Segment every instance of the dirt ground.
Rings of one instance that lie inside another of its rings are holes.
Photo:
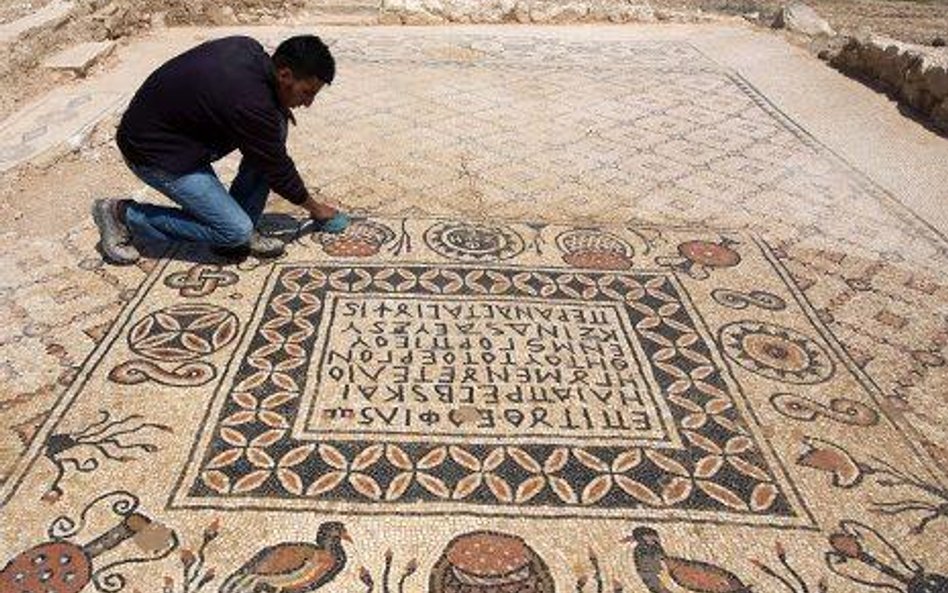
[[[913,43],[929,45],[937,38],[948,39],[948,0],[807,0],[807,4],[830,23],[838,33],[852,35],[864,30]],[[776,0],[651,0],[652,7],[688,10],[700,10],[713,13],[740,14],[759,12],[761,23],[770,23],[781,6],[786,3]]]
[[[0,63],[0,120],[8,117],[32,98],[44,94],[64,80],[64,75],[39,68],[41,60],[57,51],[84,41],[120,40],[138,35],[156,26],[252,23],[273,24],[299,10],[306,2],[298,0],[77,0],[70,20],[55,29],[30,32],[7,49],[7,58]],[[929,45],[948,38],[948,0],[809,0],[809,4],[843,35],[853,35],[866,30],[909,42]],[[747,16],[762,27],[768,27],[783,1],[779,0],[650,0],[654,9]],[[0,0],[0,23],[10,22],[42,7],[52,0]],[[810,48],[815,54],[825,47],[826,43],[811,43]]]
[[[39,9],[50,3],[50,0],[35,0],[28,2],[21,0],[3,0],[0,4],[0,24],[10,22],[28,15],[31,12]]]

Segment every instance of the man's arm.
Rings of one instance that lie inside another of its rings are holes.
[[[317,201],[307,189],[293,161],[286,151],[283,129],[285,124],[280,114],[272,110],[243,107],[235,110],[231,125],[237,140],[238,147],[251,166],[262,172],[272,190],[289,201],[302,207],[315,219],[320,220],[332,218],[336,213],[336,209]]]
[[[307,210],[311,218],[318,220],[328,220],[335,216],[338,212],[335,208],[325,203],[319,202],[314,198],[312,194],[309,194],[306,201],[301,206],[306,210]]]

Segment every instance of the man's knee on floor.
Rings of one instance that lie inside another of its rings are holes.
[[[243,218],[235,219],[222,226],[213,229],[212,242],[216,245],[228,247],[234,247],[249,244],[254,227],[248,216]]]

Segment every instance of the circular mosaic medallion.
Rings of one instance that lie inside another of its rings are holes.
[[[679,244],[678,250],[681,255],[692,262],[711,268],[724,268],[736,266],[741,260],[740,256],[737,252],[726,245],[702,240],[694,240]]]
[[[720,341],[725,354],[745,369],[775,380],[789,383],[802,384],[820,383],[831,377],[834,371],[834,364],[825,349],[810,338],[791,329],[771,324],[748,321],[741,321],[722,327],[720,334]]]
[[[505,226],[489,226],[465,223],[443,222],[430,227],[425,234],[425,241],[431,249],[447,258],[460,261],[496,261],[509,259],[519,254],[524,250],[525,244],[522,238],[510,228]]]
[[[128,342],[131,350],[137,354],[150,359],[163,362],[175,362],[191,360],[211,354],[222,348],[234,340],[238,333],[239,323],[235,314],[225,309],[207,304],[179,304],[156,311],[135,324],[129,333]]]
[[[556,239],[558,247],[564,252],[563,258],[565,262],[574,267],[611,270],[626,269],[631,268],[633,249],[629,244],[621,239],[609,233],[592,229],[575,229],[560,234]]]

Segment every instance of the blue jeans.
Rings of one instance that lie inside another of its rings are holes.
[[[269,192],[269,187],[262,173],[242,161],[228,193],[210,165],[204,166],[192,172],[181,175],[172,174],[157,168],[128,163],[129,168],[143,181],[169,198],[182,208],[176,208],[144,203],[131,203],[126,210],[126,221],[133,237],[154,241],[185,241],[232,247],[246,245],[250,240],[252,232],[264,209]]]

